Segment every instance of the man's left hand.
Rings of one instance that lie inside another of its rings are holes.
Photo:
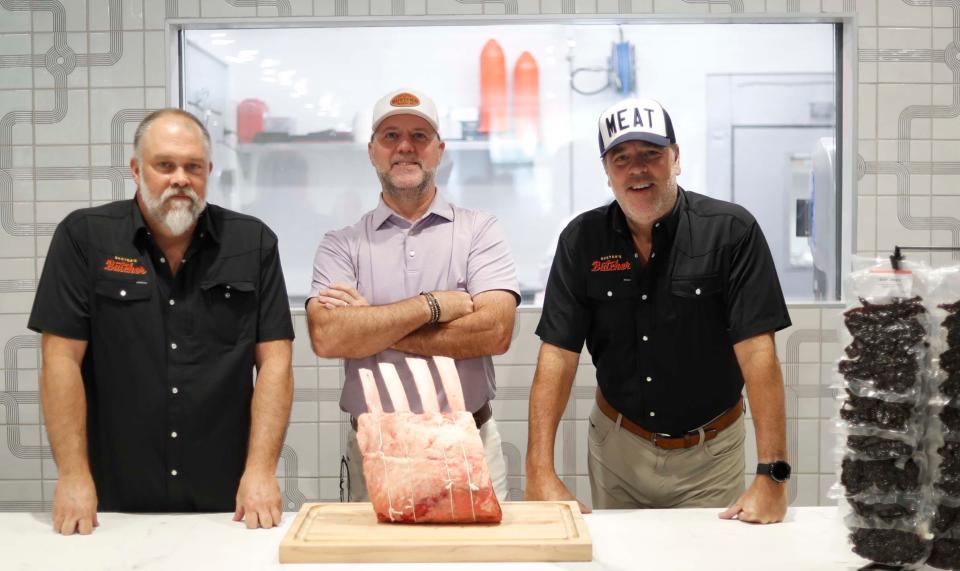
[[[369,302],[354,288],[348,284],[332,283],[328,289],[318,292],[317,299],[328,309],[333,309],[337,307],[358,306],[370,306]]]
[[[271,528],[280,524],[282,512],[282,502],[278,480],[273,474],[259,474],[246,471],[241,478],[236,499],[236,510],[232,521],[239,521],[244,520],[248,529],[265,528]]]
[[[787,510],[787,482],[779,483],[775,482],[767,476],[761,475],[756,477],[748,490],[741,495],[737,502],[718,515],[722,519],[731,519],[735,518],[743,522],[766,524],[782,522]]]

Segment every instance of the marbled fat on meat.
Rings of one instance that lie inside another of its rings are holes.
[[[503,516],[491,480],[481,439],[472,415],[465,410],[459,378],[452,360],[436,356],[435,360],[451,412],[440,412],[435,389],[426,361],[418,359],[408,359],[424,410],[423,414],[410,412],[400,379],[392,365],[382,363],[379,368],[396,412],[384,414],[372,370],[361,370],[361,379],[370,412],[358,417],[358,441],[362,455],[368,492],[379,521],[398,523],[498,523]]]

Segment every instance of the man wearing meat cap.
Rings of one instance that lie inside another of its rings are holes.
[[[386,94],[374,105],[372,134],[368,147],[369,158],[381,182],[380,204],[353,225],[327,234],[320,243],[315,257],[312,288],[306,304],[312,348],[320,357],[345,358],[345,382],[340,401],[341,409],[351,414],[353,427],[345,457],[351,501],[366,501],[367,494],[356,436],[356,417],[367,411],[359,376],[360,369],[373,370],[380,393],[387,394],[378,363],[394,364],[399,374],[412,411],[422,411],[416,386],[404,358],[410,355],[453,357],[462,382],[466,408],[473,413],[482,439],[493,485],[500,500],[507,496],[506,473],[499,435],[490,404],[496,392],[492,355],[504,353],[509,347],[520,290],[511,254],[497,220],[489,214],[460,208],[448,202],[436,188],[434,177],[445,147],[438,131],[439,123],[435,103],[421,93],[407,89]],[[438,387],[441,408],[447,403],[442,387]],[[387,412],[393,408],[384,401]]]
[[[787,506],[784,389],[774,343],[774,332],[791,325],[772,259],[758,223],[743,207],[687,191],[677,186],[676,177],[680,172],[679,149],[670,116],[655,100],[629,98],[609,108],[599,119],[599,153],[616,201],[578,216],[561,233],[548,281],[538,334],[543,340],[530,396],[526,500],[570,499],[574,498],[555,473],[553,453],[558,422],[567,404],[584,340],[597,370],[596,403],[590,415],[588,465],[593,505],[599,508],[727,507],[720,517],[767,524],[783,520]],[[751,406],[760,465],[751,486],[744,492],[744,385]]]

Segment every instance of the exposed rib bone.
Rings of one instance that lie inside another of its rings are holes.
[[[379,415],[383,414],[383,410],[379,392],[374,376],[371,370],[367,369],[360,369],[359,374],[365,399],[367,404],[368,410],[375,415]]]
[[[409,404],[401,381],[397,371],[393,364],[387,363],[379,363],[378,365],[393,406],[394,413],[401,413],[410,412]]]
[[[437,356],[433,358],[439,373],[448,404],[452,412],[465,411],[466,409],[461,383],[454,359]]]
[[[427,361],[423,359],[411,358],[407,358],[406,362],[412,373],[421,401],[424,413],[440,413],[439,401],[433,379]]]

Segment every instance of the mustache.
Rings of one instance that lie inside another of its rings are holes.
[[[181,197],[181,196],[189,198],[193,204],[197,204],[199,201],[199,197],[195,190],[190,187],[186,187],[178,188],[168,187],[163,193],[160,198],[161,203],[165,203],[171,199],[177,197]]]
[[[391,160],[391,166],[395,166],[397,164],[401,162],[412,163],[422,168],[422,163],[415,156],[407,157],[401,156]]]

